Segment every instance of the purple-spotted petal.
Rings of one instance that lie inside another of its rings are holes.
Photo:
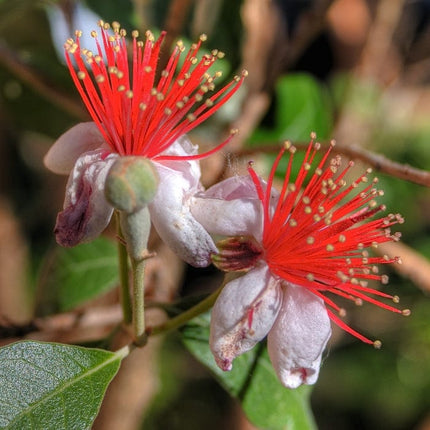
[[[44,163],[47,168],[57,174],[69,174],[79,157],[86,152],[98,149],[106,145],[103,137],[94,122],[86,122],[78,124],[67,131],[60,136],[47,153],[44,158]]]
[[[243,276],[230,282],[225,286],[217,300],[212,311],[210,334],[210,347],[218,366],[223,370],[231,370],[234,358],[251,349],[254,345],[265,337],[271,328],[278,314],[282,301],[282,293],[280,283],[270,273],[266,265],[262,265],[253,269]]]
[[[112,154],[103,159],[104,151],[100,149],[95,151],[87,152],[78,159],[70,175],[66,189],[66,193],[63,211],[58,214],[56,225],[54,231],[58,243],[63,246],[70,247],[83,242],[87,242],[97,237],[106,227],[112,215],[113,209],[111,205],[106,201],[104,191],[105,182],[107,174],[111,166],[118,156]]]
[[[330,320],[322,300],[304,288],[284,283],[283,288],[283,300],[282,307],[268,337],[268,349],[270,358],[277,374],[282,383],[289,388],[296,388],[303,384],[314,384],[318,378],[322,354],[331,333]]]

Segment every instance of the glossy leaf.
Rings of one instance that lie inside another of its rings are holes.
[[[254,348],[250,351],[235,359],[232,371],[224,372],[217,367],[209,348],[209,313],[192,320],[182,331],[183,341],[196,358],[210,369],[228,392],[239,399],[249,420],[261,429],[280,430],[310,430],[316,428],[309,404],[310,387],[305,386],[295,390],[288,389],[281,385],[277,378],[269,359],[266,347],[263,343]]]
[[[67,311],[109,290],[118,284],[118,267],[116,246],[113,242],[103,238],[99,238],[89,243],[80,245],[73,248],[60,248],[55,257],[48,275],[47,284],[43,286],[47,289],[45,296],[51,297],[51,311]]]
[[[118,370],[122,355],[101,350],[58,344],[26,341],[12,344],[0,349],[0,428],[21,430],[22,429],[89,429],[98,412],[102,400],[108,385]]]

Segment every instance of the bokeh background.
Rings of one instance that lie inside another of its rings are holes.
[[[119,21],[126,30],[168,30],[167,45],[180,38],[189,41],[206,32],[208,49],[217,48],[227,53],[221,65],[226,80],[245,67],[250,74],[240,95],[190,136],[195,142],[208,147],[223,138],[231,127],[238,127],[241,133],[223,153],[203,162],[203,180],[207,186],[228,175],[242,172],[253,158],[261,171],[268,168],[274,151],[285,138],[303,146],[313,130],[323,144],[333,137],[339,142],[338,151],[357,160],[360,169],[372,164],[389,211],[400,212],[407,222],[399,227],[404,241],[380,250],[384,253],[402,256],[403,265],[389,268],[390,284],[386,290],[401,297],[401,306],[413,310],[408,319],[371,306],[348,309],[348,321],[365,334],[383,340],[383,347],[379,352],[336,329],[311,398],[316,422],[319,429],[430,429],[430,220],[430,190],[430,11],[430,0],[92,0],[84,1],[0,0],[0,332],[2,345],[22,337],[81,343],[101,339],[117,320],[116,293],[112,291],[78,309],[81,314],[94,307],[100,311],[96,322],[84,327],[64,328],[60,325],[33,328],[35,317],[50,316],[63,310],[48,280],[56,250],[52,232],[57,211],[61,208],[66,179],[45,171],[42,158],[56,137],[75,124],[88,118],[63,62],[62,43],[78,28],[89,33],[99,19]],[[252,429],[236,402],[229,397],[207,371],[184,349],[178,336],[173,333],[130,358],[112,385],[95,427],[101,429]],[[185,267],[153,235],[152,244],[159,256],[150,268],[150,299],[164,301],[210,291],[221,278],[215,269],[197,270]],[[165,61],[169,50],[165,47],[160,62]]]

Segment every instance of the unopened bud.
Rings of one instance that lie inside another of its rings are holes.
[[[113,207],[121,211],[131,214],[137,212],[151,202],[156,192],[158,184],[158,176],[154,167],[150,160],[144,157],[132,156],[119,157],[112,166],[107,176],[105,187],[105,192],[106,198]]]

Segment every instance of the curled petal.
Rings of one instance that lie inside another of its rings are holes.
[[[268,336],[268,349],[270,358],[277,374],[282,383],[289,388],[296,388],[303,384],[314,384],[318,377],[322,354],[331,333],[330,320],[322,300],[304,288],[290,284],[284,288],[282,308]]]
[[[230,282],[225,286],[217,300],[212,311],[210,334],[210,346],[217,365],[223,370],[231,370],[234,358],[249,350],[258,342],[264,338],[272,327],[282,304],[282,293],[280,283],[270,273],[266,265],[262,265],[253,269],[243,276]]]
[[[78,124],[67,131],[60,136],[47,153],[44,158],[44,163],[47,168],[57,174],[69,174],[79,157],[85,153],[99,148],[106,144],[104,139],[94,122],[86,122]]]
[[[160,163],[154,161],[160,180],[156,194],[149,206],[152,221],[160,236],[165,243],[184,260],[193,266],[202,267],[209,265],[211,261],[210,256],[217,251],[216,247],[211,237],[199,222],[195,219],[190,210],[190,199],[200,188],[200,170],[198,162],[189,160],[179,161],[178,160]],[[183,151],[183,146],[179,144],[175,149]],[[187,143],[187,140],[182,140],[182,143]]]
[[[58,214],[56,225],[54,231],[58,243],[63,246],[69,247],[74,246],[82,242],[86,242],[91,240],[98,236],[106,227],[111,217],[113,209],[111,205],[106,201],[104,193],[105,180],[111,166],[117,157],[116,155],[111,155],[103,159],[102,156],[104,151],[100,149],[95,151],[87,152],[78,159],[70,175],[66,189],[66,193],[63,211]]]
[[[258,199],[256,189],[251,177],[247,176],[233,176],[222,181],[214,185],[204,192],[204,197],[217,199],[230,200],[245,198],[252,199]]]
[[[252,180],[248,177],[235,176],[227,179],[210,188],[205,192],[197,194],[192,201],[191,210],[196,219],[211,233],[226,236],[249,235],[254,236],[257,240],[261,240],[263,224],[262,206],[257,196]]]

